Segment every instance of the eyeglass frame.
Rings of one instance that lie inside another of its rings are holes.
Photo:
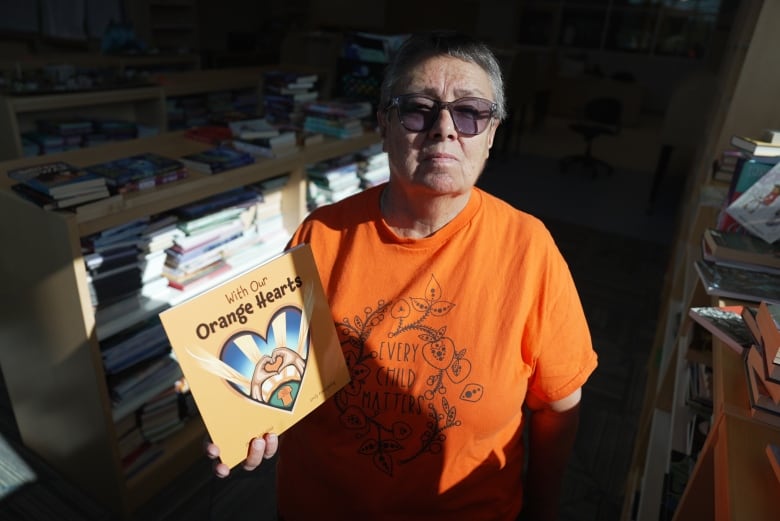
[[[495,118],[499,106],[496,102],[483,98],[475,96],[466,96],[447,102],[439,100],[425,94],[415,93],[407,93],[391,97],[384,110],[388,112],[393,108],[399,109],[399,102],[402,98],[417,97],[424,98],[433,102],[437,110],[436,117],[432,119],[429,127],[418,130],[412,130],[406,127],[401,116],[400,110],[397,110],[399,122],[403,128],[410,132],[427,132],[433,127],[444,109],[450,110],[450,116],[453,122],[455,129],[461,134],[469,136],[476,136],[481,134],[488,128],[488,124],[480,131],[476,133],[465,132],[461,130],[452,114],[450,107],[460,101],[470,99],[478,100],[486,102],[490,105],[490,114],[488,120]]]

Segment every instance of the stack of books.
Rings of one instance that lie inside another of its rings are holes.
[[[55,161],[48,163],[15,169],[8,171],[8,177],[18,182],[11,188],[17,193],[28,200],[47,210],[54,210],[74,207],[92,201],[105,198],[110,195],[106,181],[103,177],[63,161]]]
[[[307,203],[309,210],[328,204],[339,201],[362,190],[362,182],[358,173],[359,169],[358,159],[350,155],[334,160],[324,161],[308,166],[306,170],[308,180]]]
[[[358,174],[361,179],[361,187],[364,189],[381,184],[388,181],[390,176],[389,161],[388,154],[382,150],[382,143],[378,143],[369,147],[358,153],[359,168]]]
[[[82,144],[85,147],[92,146],[103,143],[139,138],[139,129],[136,123],[130,121],[113,119],[111,120],[92,120],[93,132],[85,135]]]
[[[250,154],[257,157],[282,157],[293,154],[299,150],[296,131],[289,129],[283,129],[276,125],[272,124],[265,118],[257,118],[249,120],[238,121],[229,123],[229,128],[232,134],[232,145],[236,150]]]
[[[98,330],[107,322],[120,316],[139,310],[153,302],[167,302],[167,281],[162,275],[165,258],[164,250],[172,245],[174,237],[181,233],[176,225],[177,219],[174,215],[160,215],[138,219],[122,225],[110,228],[82,239],[82,249],[87,275],[88,286],[95,312]]]
[[[290,131],[283,131],[272,137],[261,137],[245,139],[241,138],[233,139],[232,144],[235,149],[259,157],[283,157],[291,155],[299,151],[296,132]]]
[[[51,210],[69,208],[92,201],[108,197],[110,193],[105,179],[87,170],[79,168],[66,162],[56,161],[23,168],[13,169],[8,172],[9,178],[18,182],[11,187],[19,195],[45,209]]]
[[[232,266],[239,268],[247,265],[243,259],[253,263],[258,263],[283,251],[291,235],[284,223],[282,204],[284,188],[289,180],[289,175],[283,175],[256,184],[251,187],[260,194],[260,201],[257,206],[256,222],[259,241],[257,251],[253,252],[240,252],[230,260]]]
[[[142,287],[142,260],[140,253],[141,234],[147,225],[148,218],[142,218],[105,230],[82,239],[82,249],[87,276],[87,281],[93,307],[97,310],[138,294]]]
[[[219,145],[217,146],[197,153],[189,154],[183,156],[179,159],[186,167],[198,172],[209,174],[215,174],[254,163],[254,156],[250,154],[226,145]]]
[[[93,123],[89,120],[81,118],[69,118],[65,119],[44,119],[36,121],[36,131],[26,135],[39,143],[42,147],[42,154],[52,153],[79,148],[83,145],[86,137],[94,132],[94,128]],[[59,138],[61,140],[60,144],[52,146]]]
[[[78,144],[72,145],[67,145],[65,137],[55,134],[43,133],[37,130],[22,132],[22,141],[28,143],[27,155],[42,155],[59,153],[80,147],[80,139]],[[32,154],[33,149],[36,151]]]
[[[780,273],[780,243],[769,243],[749,233],[729,231],[720,231],[710,227],[703,232],[701,247],[703,259],[720,265],[734,267],[752,271],[764,271],[776,273]]]
[[[740,197],[780,161],[780,142],[777,137],[768,134],[763,136],[767,141],[735,135],[731,139],[731,148],[724,150],[714,169],[714,174],[717,178],[728,180],[729,184],[728,191],[715,228],[722,231],[743,231],[742,226],[728,211],[728,207]]]
[[[708,261],[701,258],[694,261],[694,267],[707,294],[718,297],[734,299],[755,303],[765,300],[772,302],[780,302],[780,274],[768,271],[755,271]]]
[[[309,103],[304,108],[304,118],[303,127],[305,131],[318,132],[328,136],[346,139],[362,135],[364,131],[364,125],[363,120],[372,116],[372,107],[370,102],[347,100],[331,100]]]
[[[256,191],[249,188],[240,188],[212,197],[200,202],[180,208],[176,211],[179,216],[178,226],[184,234],[175,238],[171,247],[166,250],[166,258],[163,273],[171,287],[184,292],[201,288],[230,274],[233,268],[229,262],[231,256],[255,245],[260,241],[256,224],[257,206],[260,202],[260,196]]]
[[[320,99],[317,84],[319,78],[317,74],[289,71],[274,70],[263,73],[263,101],[265,116],[271,121],[277,124],[300,124],[303,119],[303,109],[306,104]]]
[[[745,316],[745,321],[753,334],[753,343],[744,356],[745,369],[748,385],[748,395],[753,416],[773,424],[780,426],[780,305],[762,301],[756,309],[750,312],[750,316]]]
[[[103,177],[113,193],[124,193],[144,190],[186,178],[189,173],[181,161],[152,153],[143,153],[85,167],[88,172]]]

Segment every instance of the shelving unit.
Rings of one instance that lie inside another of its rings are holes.
[[[713,226],[727,187],[711,180],[711,161],[726,147],[732,134],[757,135],[780,122],[780,111],[775,94],[780,86],[780,74],[777,69],[767,67],[780,38],[769,21],[780,15],[780,5],[775,2],[753,2],[740,4],[717,80],[712,86],[715,93],[707,119],[701,123],[709,130],[697,153],[696,169],[689,176],[684,209],[674,243],[664,291],[656,340],[648,365],[646,395],[627,484],[622,520],[656,521],[659,517],[662,483],[680,421],[686,418],[676,397],[686,381],[680,368],[685,362],[687,311],[692,305],[720,305],[704,293],[693,269],[693,260],[700,255],[700,238],[705,227]],[[750,416],[744,371],[740,357],[717,341],[713,341],[714,402],[712,427],[675,514],[675,519],[769,519],[775,517],[776,507],[771,506],[778,489],[770,490],[769,468],[763,453],[765,440],[780,437],[776,428],[762,424]]]
[[[76,117],[95,118],[104,118],[108,117],[127,120],[158,129],[162,132],[166,131],[165,102],[162,89],[156,86],[136,88],[35,96],[14,96],[0,97],[0,121],[5,131],[0,136],[0,160],[21,157],[23,153],[21,138],[21,133],[35,128],[36,120],[44,118],[72,118]]]
[[[258,95],[258,114],[262,111],[261,95],[263,71],[278,68],[310,71],[323,75],[323,85],[329,85],[329,74],[323,68],[274,65],[261,67],[240,67],[227,69],[170,71],[150,75],[153,86],[45,95],[0,96],[0,126],[5,130],[0,136],[0,160],[8,160],[23,157],[23,151],[20,133],[35,128],[35,120],[45,118],[67,118],[74,117],[123,119],[158,129],[161,133],[169,129],[166,102],[177,97],[228,91],[255,90]]]
[[[197,419],[165,441],[165,454],[130,480],[126,480],[121,469],[109,395],[98,342],[98,328],[113,329],[110,324],[98,324],[92,309],[80,244],[81,237],[142,217],[163,212],[230,189],[283,174],[291,175],[283,194],[284,224],[291,229],[306,215],[305,166],[310,163],[358,151],[378,141],[378,135],[371,133],[351,140],[329,140],[302,150],[299,154],[276,159],[258,159],[256,163],[211,176],[192,172],[188,178],[149,190],[126,195],[121,199],[85,215],[43,211],[10,192],[11,181],[4,175],[0,177],[0,238],[10,247],[0,262],[0,276],[3,280],[0,310],[0,360],[23,442],[64,475],[109,508],[127,517],[202,455],[203,426]],[[2,171],[58,159],[82,166],[142,152],[154,152],[174,158],[209,147],[178,132],[61,153],[55,156],[18,159],[0,163]]]

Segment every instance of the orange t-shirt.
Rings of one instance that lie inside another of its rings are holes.
[[[298,229],[290,243],[311,243],[351,373],[351,383],[282,436],[277,470],[279,511],[284,521],[320,519],[425,520],[514,520],[521,509],[523,464],[522,407],[528,391],[548,402],[562,399],[581,387],[598,363],[571,273],[542,222],[475,188],[464,211],[434,235],[423,239],[398,238],[382,219],[378,205],[382,185],[312,213]]]

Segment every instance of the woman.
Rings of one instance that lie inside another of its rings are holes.
[[[352,376],[351,384],[284,434],[281,442],[272,434],[253,441],[244,467],[251,470],[278,451],[278,506],[281,519],[516,520],[520,514],[529,519],[555,519],[562,474],[575,437],[580,389],[597,364],[581,305],[567,267],[543,223],[476,188],[505,109],[501,74],[494,56],[483,44],[453,33],[412,35],[399,50],[384,79],[377,117],[392,175],[388,183],[313,212],[294,234],[290,244],[311,243]],[[524,480],[523,427],[528,422],[529,462]],[[225,477],[230,469],[218,463],[216,473]],[[216,460],[219,449],[211,444],[208,454]]]

